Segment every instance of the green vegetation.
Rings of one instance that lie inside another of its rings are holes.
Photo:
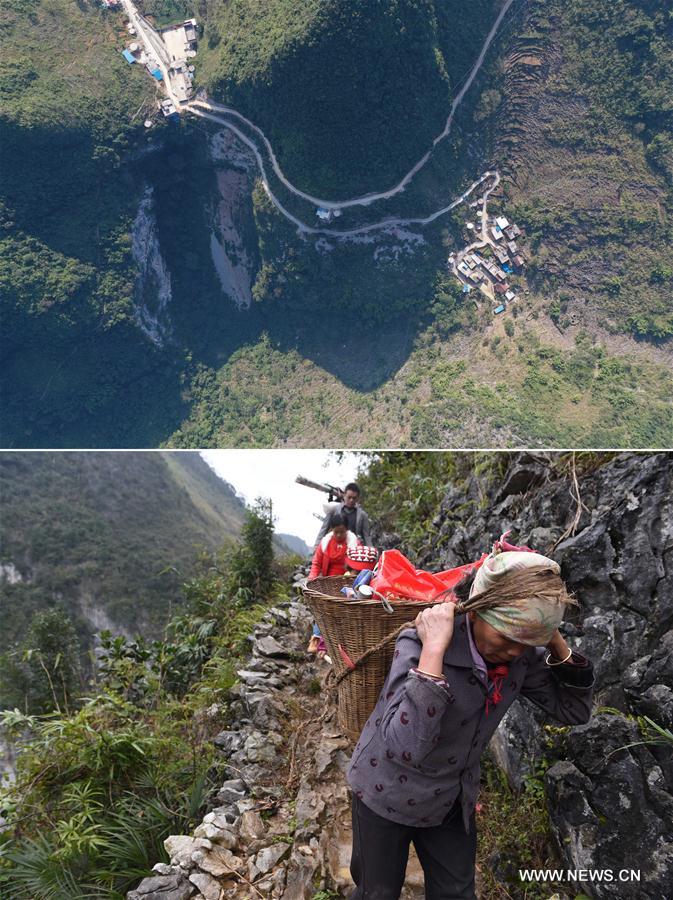
[[[3,51],[0,67],[0,295],[3,311],[2,446],[35,445],[39,434],[48,434],[47,446],[56,446],[66,432],[78,447],[96,445],[95,430],[106,432],[99,445],[123,444],[133,447],[139,429],[151,433],[160,422],[175,420],[181,408],[175,354],[159,355],[134,323],[134,271],[129,232],[143,188],[128,160],[147,140],[141,121],[154,107],[154,90],[139,67],[129,67],[119,53],[126,37],[121,16],[104,11],[92,0],[14,0],[4,4],[0,32]],[[127,395],[131,381],[138,387],[132,403]],[[149,377],[154,385],[151,402],[146,391]]]
[[[235,554],[225,551],[201,561],[200,571],[184,585],[185,613],[169,622],[164,639],[147,642],[104,633],[99,671],[86,696],[69,701],[77,708],[43,715],[6,712],[0,722],[19,747],[17,781],[3,792],[2,808],[8,822],[0,837],[0,894],[9,889],[16,900],[54,900],[57,896],[78,900],[93,896],[118,900],[159,861],[167,861],[162,840],[169,834],[190,831],[203,814],[208,798],[221,783],[224,758],[219,758],[210,738],[226,723],[228,692],[235,682],[235,671],[248,649],[247,635],[267,604],[283,599],[289,572],[269,560],[269,521],[251,511],[242,552],[264,566],[242,582]],[[219,714],[206,720],[201,711],[216,704]],[[263,594],[255,589],[259,583],[266,585]]]
[[[261,6],[252,0],[217,0],[209,5],[199,71],[214,94],[245,114],[266,132],[283,169],[292,182],[321,196],[345,197],[391,186],[425,151],[443,127],[450,105],[452,88],[465,74],[490,23],[491,0],[465,5],[457,2],[437,3],[432,0],[307,0],[272,0]]]
[[[254,346],[237,352],[219,372],[204,371],[192,386],[194,404],[189,418],[167,444],[174,447],[221,446],[306,446],[435,447],[536,445],[541,446],[668,447],[673,437],[670,409],[673,380],[669,368],[632,357],[618,357],[584,333],[577,334],[574,347],[562,350],[540,337],[520,316],[513,338],[485,311],[483,344],[475,335],[462,348],[458,359],[431,328],[421,333],[406,364],[389,381],[363,392],[349,387],[321,367],[265,338]]]
[[[182,604],[181,584],[193,569],[195,552],[204,549],[211,551],[226,541],[238,540],[250,528],[245,509],[232,488],[218,477],[198,454],[145,454],[128,452],[72,454],[46,453],[0,455],[0,489],[2,496],[2,516],[0,520],[0,561],[14,566],[21,580],[2,579],[3,626],[0,652],[20,643],[17,664],[33,645],[23,643],[30,622],[36,629],[46,613],[62,609],[72,620],[83,649],[89,648],[91,631],[106,627],[131,632],[139,630],[150,636],[160,632],[176,606]],[[63,669],[56,670],[59,695]],[[38,663],[36,657],[30,665],[30,679]],[[243,571],[255,571],[256,560]]]
[[[516,109],[500,133],[508,155],[527,176],[511,188],[511,215],[526,227],[532,253],[532,280],[548,295],[569,294],[576,312],[580,297],[589,300],[598,325],[609,331],[631,333],[635,338],[662,341],[673,336],[670,274],[673,269],[673,78],[673,20],[666,0],[558,0],[532,3],[527,21],[530,50],[549,60],[549,74],[537,87],[529,87],[528,104],[512,92],[507,102]],[[526,106],[540,110],[539,116],[523,118],[519,112]]]
[[[536,900],[548,897],[550,888],[562,886],[551,882],[538,885],[520,882],[519,869],[542,869],[559,867],[557,857],[553,850],[552,832],[545,800],[544,775],[549,763],[542,760],[525,780],[521,792],[516,792],[509,785],[505,774],[487,755],[482,762],[482,786],[480,805],[477,821],[478,832],[477,865],[483,879],[480,895],[486,900],[500,900],[503,896]]]
[[[0,694],[0,705],[31,710],[39,714],[55,710],[67,712],[81,689],[80,672],[80,645],[74,625],[63,609],[56,608],[34,614],[24,639],[6,654],[0,655],[0,668],[2,687]]]
[[[525,226],[526,279],[532,293],[498,324],[484,307],[479,311],[446,270],[446,255],[460,243],[465,214],[462,206],[410,240],[394,231],[347,242],[299,238],[251,176],[252,197],[237,198],[235,216],[250,264],[254,305],[236,313],[222,291],[209,253],[213,210],[221,199],[207,138],[213,126],[195,120],[143,129],[140,122],[155,106],[151,81],[117,52],[127,40],[121,15],[63,0],[12,0],[0,25],[0,129],[3,138],[0,183],[0,291],[3,303],[4,381],[0,408],[3,446],[419,446],[546,444],[639,446],[670,445],[670,351],[673,230],[668,138],[671,130],[671,18],[662,0],[619,0],[617,16],[608,0],[515,4],[455,122],[455,132],[404,194],[376,207],[381,216],[434,209],[474,176],[487,156],[504,172],[502,212]],[[196,61],[198,78],[220,91],[266,130],[290,178],[313,189],[348,193],[388,186],[422,154],[443,124],[451,95],[470,67],[496,11],[491,0],[462,4],[429,0],[293,2],[146,0],[143,9],[161,23],[193,12],[205,28]],[[138,289],[129,231],[147,185],[153,187],[156,231],[171,277],[170,337],[161,349],[142,336],[133,314]],[[622,334],[658,345],[650,358]]]

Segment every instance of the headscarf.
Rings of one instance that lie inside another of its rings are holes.
[[[470,591],[470,599],[492,595],[494,602],[499,594],[503,600],[475,610],[477,615],[507,638],[531,646],[541,646],[548,643],[561,623],[566,606],[571,600],[560,577],[560,567],[555,561],[525,547],[514,547],[506,542],[503,535],[478,571]]]

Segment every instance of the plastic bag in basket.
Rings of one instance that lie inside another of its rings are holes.
[[[390,600],[412,600],[426,602],[433,600],[441,593],[454,587],[467,573],[481,566],[486,554],[478,561],[438,573],[432,573],[422,570],[415,569],[411,563],[400,551],[394,549],[383,551],[378,562],[370,585]]]

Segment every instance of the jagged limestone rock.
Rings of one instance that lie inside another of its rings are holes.
[[[204,822],[195,829],[194,834],[195,838],[205,838],[214,843],[229,849],[233,849],[237,843],[237,837],[236,833],[228,824],[221,826],[217,824]]]
[[[158,875],[143,879],[136,889],[127,894],[127,900],[189,900],[195,892],[195,888],[183,874],[173,872],[169,875]]]
[[[263,837],[266,831],[266,827],[259,813],[253,810],[250,810],[243,813],[240,820],[239,831],[241,841],[248,843],[259,839]]]
[[[232,804],[244,798],[247,794],[247,787],[244,781],[240,779],[231,779],[224,782],[217,795],[217,802],[223,805]]]
[[[220,877],[233,876],[233,873],[242,869],[244,864],[242,859],[234,854],[229,850],[223,847],[216,846],[211,850],[197,850],[193,855],[193,865],[215,877]]]
[[[642,739],[636,723],[614,714],[601,713],[586,725],[573,728],[574,762],[562,761],[551,767],[546,776],[551,822],[563,851],[573,867],[618,870],[626,866],[640,869],[642,883],[606,882],[592,885],[592,896],[599,898],[615,898],[637,900],[643,896],[643,885],[647,885],[648,896],[673,896],[673,794],[662,769],[671,752],[654,745],[626,746]],[[646,852],[636,852],[633,838],[636,834],[638,848],[646,848]],[[629,847],[635,849],[629,860]]]
[[[229,753],[234,752],[242,747],[243,741],[243,737],[239,731],[231,731],[223,730],[213,740],[214,745],[224,752]]]
[[[165,863],[160,863],[155,864],[152,868],[152,871],[160,875],[171,875],[174,871],[173,867]]]
[[[290,846],[282,842],[280,842],[263,849],[258,852],[255,858],[255,866],[258,872],[263,875],[268,873],[284,858],[289,854]]]
[[[222,890],[221,885],[217,880],[207,873],[199,872],[190,875],[189,879],[198,889],[205,900],[220,900]]]
[[[195,838],[184,835],[171,835],[164,840],[164,847],[171,861],[171,865],[178,865],[186,869],[192,868],[192,855],[196,850],[213,848],[210,840],[200,837]]]
[[[282,646],[273,636],[267,636],[255,642],[255,649],[264,656],[275,658],[286,658],[292,654],[287,648]]]

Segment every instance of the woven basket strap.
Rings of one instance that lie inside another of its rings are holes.
[[[403,624],[387,635],[377,644],[366,651],[354,662],[352,668],[348,668],[336,677],[334,684],[336,686],[366,661],[372,655],[382,649],[388,643],[395,640],[403,630],[416,627],[413,621]]]

